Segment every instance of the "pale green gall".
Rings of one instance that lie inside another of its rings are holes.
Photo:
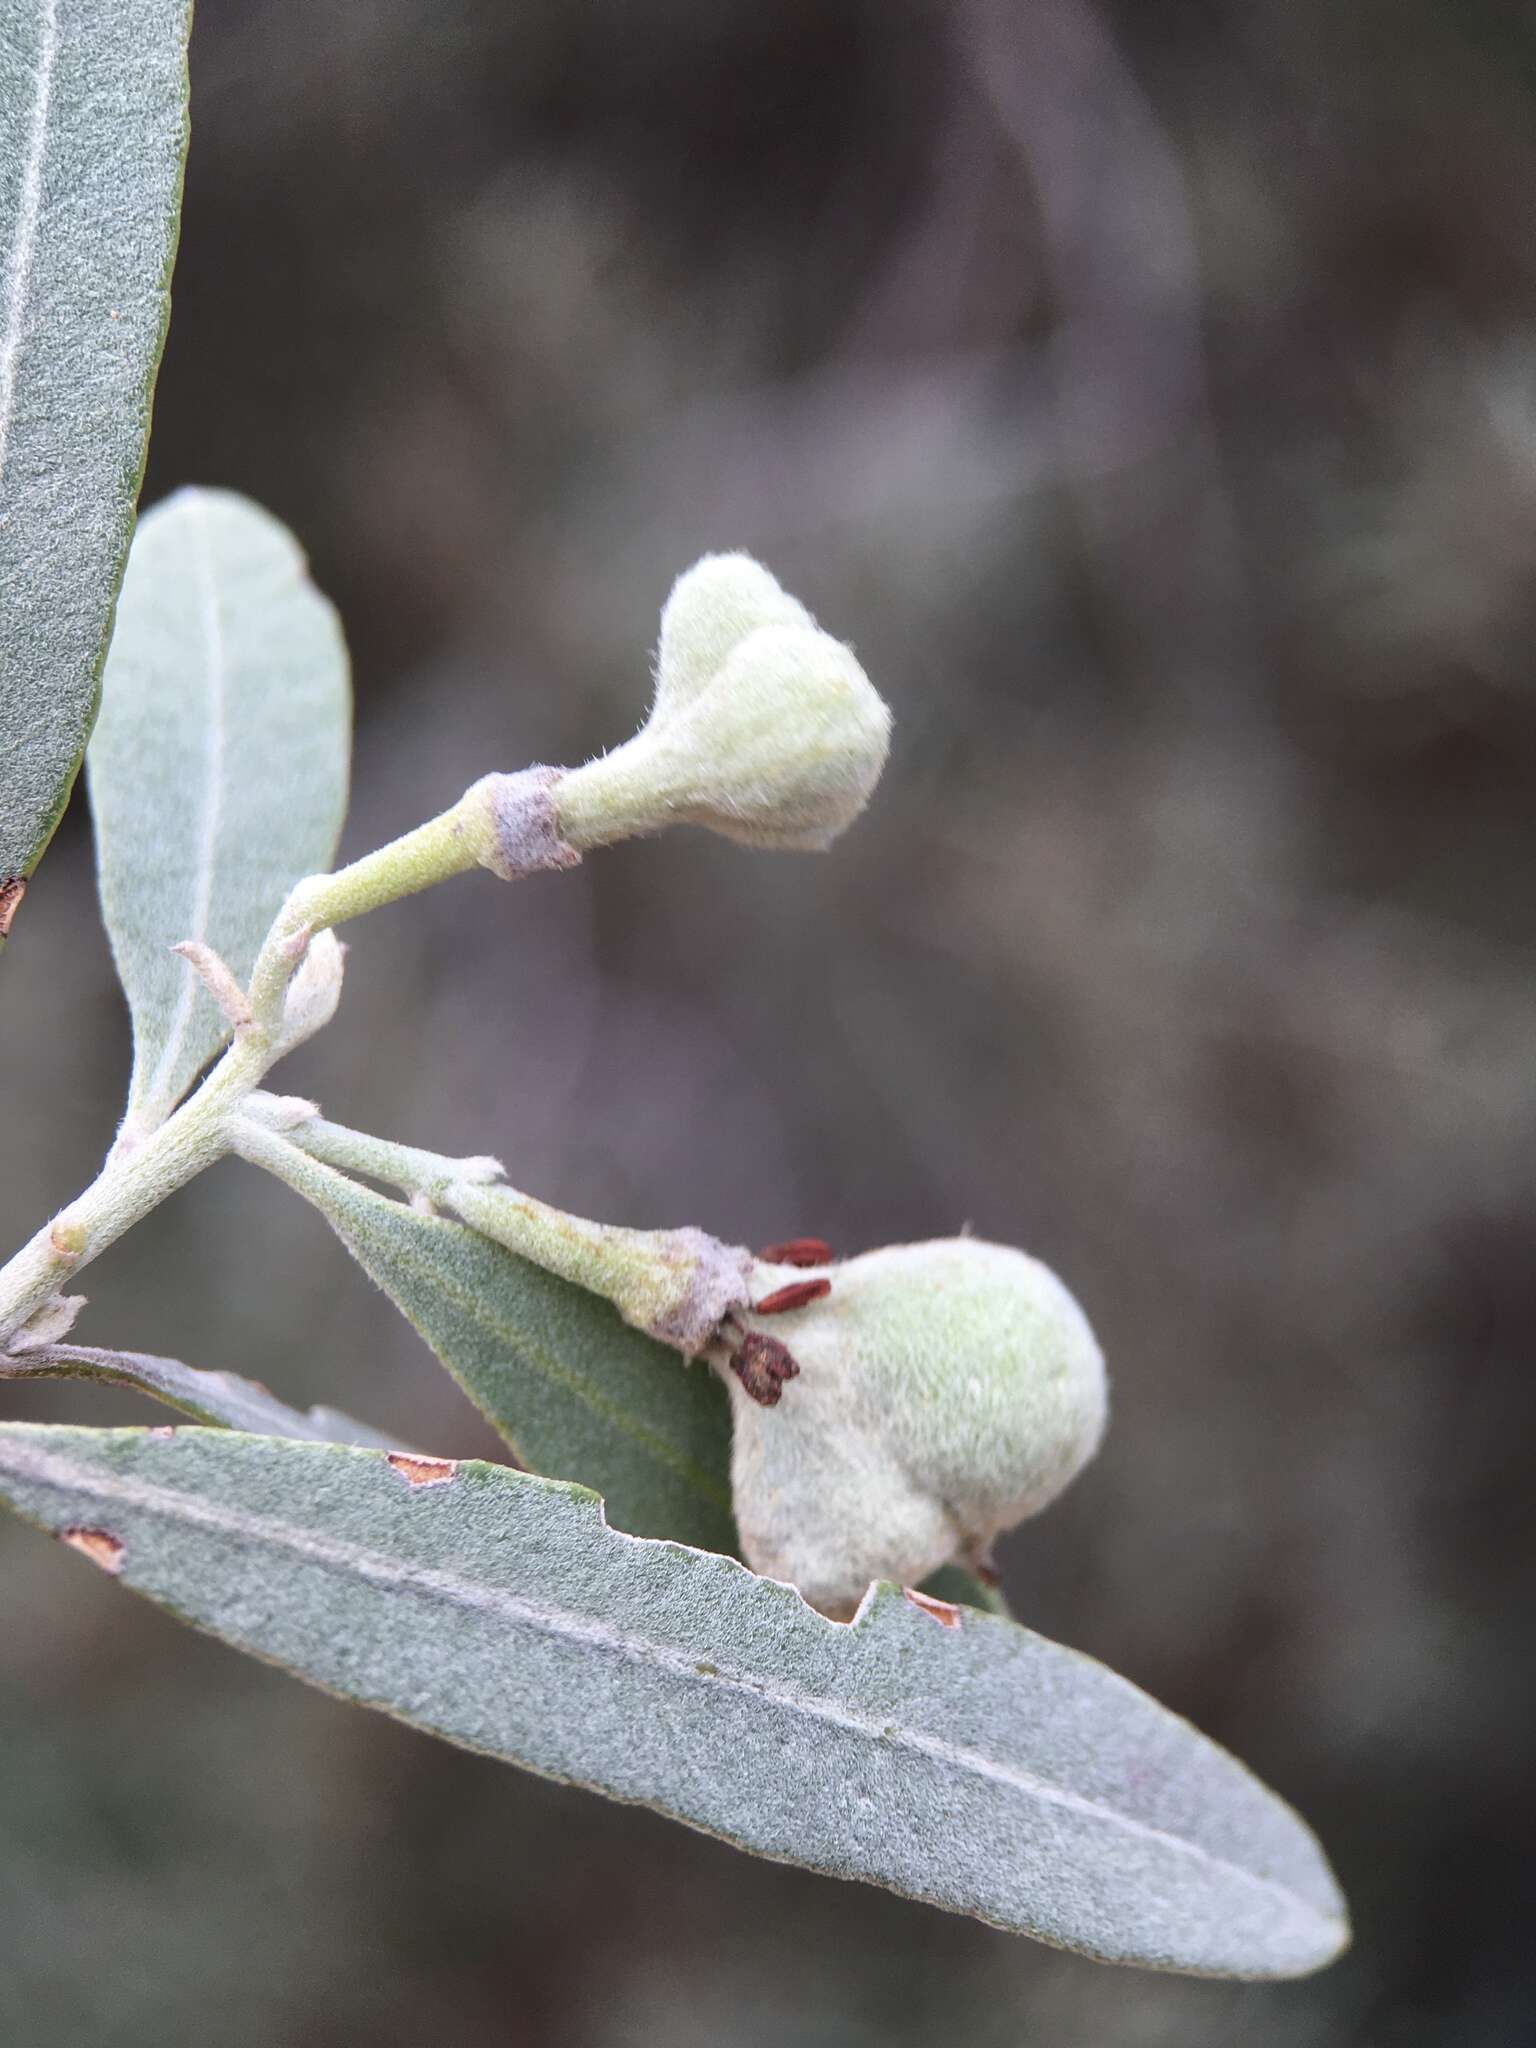
[[[913,1586],[945,1563],[975,1564],[986,1557],[996,1536],[1052,1502],[1095,1453],[1106,1423],[1107,1393],[1103,1358],[1082,1309],[1054,1272],[1022,1252],[968,1237],[887,1248],[820,1269],[759,1265],[753,1272],[753,1300],[769,1298],[781,1285],[826,1278],[831,1291],[793,1313],[736,1317],[739,1327],[788,1350],[794,1372],[765,1406],[726,1365],[734,1412],[733,1491],[744,1556],[755,1571],[796,1585],[810,1603],[837,1619],[850,1616],[873,1579]]]
[[[744,553],[705,556],[677,579],[662,611],[652,721],[666,718],[685,708],[707,689],[735,647],[757,629],[770,625],[791,625],[816,631],[816,621],[803,605],[785,591],[769,570]]]
[[[563,776],[553,790],[561,837],[577,851],[681,823],[699,824],[746,845],[785,850],[822,850],[855,820],[873,793],[889,751],[891,715],[850,649],[819,629],[801,607],[744,556],[707,560],[683,579],[667,613],[653,714],[641,732],[623,746]],[[687,598],[690,578],[699,578],[694,599]]]

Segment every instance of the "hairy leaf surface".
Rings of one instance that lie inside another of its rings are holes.
[[[605,1299],[556,1277],[456,1222],[418,1213],[287,1146],[283,1177],[323,1213],[344,1245],[413,1325],[524,1465],[549,1477],[579,1481],[603,1493],[613,1525],[634,1535],[663,1536],[727,1554],[737,1546],[729,1490],[730,1411],[724,1388],[702,1363],[685,1368],[677,1353],[628,1327]]]
[[[153,388],[167,322],[187,131],[186,51],[191,0],[9,0],[0,27],[0,882],[2,914],[46,845],[68,798],[95,714],[99,682],[143,468]]]
[[[255,505],[233,493],[187,488],[146,514],[134,539],[103,684],[101,712],[87,758],[103,911],[133,1020],[134,1053],[128,1116],[141,1131],[158,1126],[230,1033],[228,1023],[172,945],[189,939],[213,948],[244,983],[265,933],[295,880],[330,865],[346,804],[350,718],[347,658],[335,612],[308,578],[304,557],[287,529]]]
[[[915,1603],[891,1587],[877,1589],[852,1625],[829,1624],[786,1589],[726,1559],[614,1533],[587,1492],[481,1463],[434,1467],[372,1452],[186,1429],[167,1442],[146,1432],[0,1425],[0,1496],[175,1614],[329,1689],[464,1745],[661,1811],[762,1855],[869,1882],[1105,1959],[1210,1974],[1286,1977],[1320,1967],[1348,1938],[1341,1897],[1314,1838],[1296,1816],[1228,1755],[1102,1665],[998,1618]]]

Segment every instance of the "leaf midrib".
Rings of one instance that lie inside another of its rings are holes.
[[[31,293],[31,281],[42,211],[42,176],[47,147],[53,80],[59,53],[58,0],[45,0],[42,8],[39,62],[18,202],[16,233],[6,268],[6,317],[4,334],[0,339],[0,487],[3,481],[15,411],[17,368]]]
[[[203,945],[207,940],[218,839],[223,817],[223,795],[228,707],[228,659],[208,527],[208,511],[200,494],[193,495],[189,506],[205,673],[204,797],[193,862],[188,939]],[[189,970],[181,972],[176,1003],[162,1052],[142,1094],[153,1116],[174,1092],[177,1069],[201,984]]]

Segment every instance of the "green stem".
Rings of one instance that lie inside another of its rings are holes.
[[[361,1133],[315,1115],[297,1122],[284,1100],[258,1093],[247,1099],[241,1114],[278,1134],[313,1159],[345,1172],[377,1180],[406,1194],[439,1202],[450,1183],[499,1180],[504,1172],[499,1161],[486,1157],[454,1158]]]
[[[257,960],[250,987],[250,1006],[257,1019],[270,1018],[295,967],[294,942],[465,872],[485,860],[491,826],[479,783],[448,810],[335,873],[308,878],[294,888],[279,914]]]
[[[513,1188],[456,1180],[444,1187],[440,1198],[470,1227],[559,1276],[607,1297],[628,1315],[641,1295],[648,1300],[662,1283],[657,1266],[671,1267],[677,1263],[669,1242],[675,1233],[641,1231],[600,1224],[559,1210]]]
[[[248,995],[255,1018],[269,1022],[307,936],[432,886],[479,865],[506,879],[576,864],[580,853],[562,837],[552,793],[562,771],[536,766],[514,774],[492,774],[481,778],[447,811],[339,871],[300,883],[288,898],[261,950]]]
[[[239,1037],[198,1090],[158,1129],[127,1152],[115,1151],[95,1181],[45,1225],[0,1270],[0,1345],[22,1327],[89,1263],[168,1196],[228,1150],[224,1127],[229,1110],[261,1077],[267,1046],[259,1033]]]
[[[694,1356],[713,1341],[722,1318],[747,1306],[751,1263],[748,1254],[695,1229],[642,1231],[597,1223],[562,1211],[504,1184],[491,1184],[500,1170],[493,1159],[454,1159],[385,1141],[314,1117],[295,1122],[288,1106],[258,1095],[230,1131],[231,1147],[308,1195],[317,1172],[334,1170],[367,1176],[452,1210],[465,1224],[524,1258],[613,1302],[627,1321]]]
[[[488,1175],[501,1175],[497,1161],[456,1159],[387,1141],[316,1117],[294,1124],[279,1103],[256,1097],[231,1133],[233,1148],[250,1161],[278,1173],[301,1192],[313,1181],[294,1160],[294,1154],[348,1174],[360,1174],[452,1210],[474,1229],[547,1270],[621,1304],[640,1285],[654,1284],[654,1268],[669,1233],[636,1231],[606,1226],[563,1212],[503,1184],[487,1185]]]
[[[576,857],[545,827],[551,770],[528,770],[520,777],[490,776],[473,785],[451,809],[334,874],[310,877],[292,890],[261,947],[251,976],[247,1011],[229,1048],[198,1089],[156,1129],[125,1126],[99,1177],[0,1268],[0,1346],[22,1327],[78,1272],[170,1194],[230,1149],[228,1123],[242,1100],[258,1087],[283,1050],[283,999],[315,933],[483,863],[509,875],[543,865],[559,866]],[[509,866],[509,843],[523,849],[530,868]]]

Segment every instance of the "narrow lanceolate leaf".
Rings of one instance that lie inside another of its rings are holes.
[[[167,321],[187,128],[186,50],[191,0],[9,0],[0,17],[0,936],[67,800],[90,729],[143,466],[153,388]]]
[[[258,1383],[223,1371],[192,1367],[172,1358],[69,1344],[55,1344],[17,1353],[0,1351],[0,1380],[81,1379],[146,1394],[201,1422],[239,1431],[311,1441],[396,1449],[394,1439],[335,1410],[318,1406],[302,1412],[285,1406]]]
[[[11,1424],[0,1427],[0,1497],[128,1584],[193,1623],[329,1689],[471,1748],[665,1812],[753,1852],[891,1889],[1104,1959],[1200,1973],[1253,1977],[1298,1975],[1328,1962],[1348,1939],[1343,1904],[1318,1844],[1296,1816],[1223,1751],[1104,1667],[1005,1621],[877,1589],[851,1626],[826,1622],[789,1590],[722,1558],[611,1532],[591,1494],[508,1470],[185,1429],[173,1438]]]
[[[602,1492],[613,1525],[633,1535],[669,1537],[704,1549],[733,1553],[736,1544],[729,1485],[730,1410],[724,1389],[705,1365],[683,1366],[677,1353],[625,1325],[607,1300],[555,1277],[455,1222],[414,1212],[288,1146],[283,1177],[322,1212],[349,1251],[408,1319],[525,1465],[548,1477],[577,1480]]]
[[[351,703],[345,647],[334,611],[309,580],[303,555],[287,529],[255,505],[231,493],[187,488],[143,517],[134,540],[104,679],[101,712],[87,760],[104,916],[133,1019],[134,1055],[128,1119],[140,1132],[159,1124],[230,1033],[224,1015],[172,946],[190,940],[213,949],[244,983],[267,929],[295,880],[329,866],[345,808]]]

